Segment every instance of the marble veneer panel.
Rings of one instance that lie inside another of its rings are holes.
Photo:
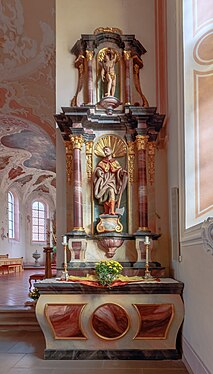
[[[92,321],[92,325],[95,333],[99,336],[104,339],[116,339],[123,336],[128,330],[129,326],[129,319],[127,314],[125,310],[118,305],[110,303],[102,305],[97,308],[93,314]]]
[[[54,334],[55,339],[86,339],[86,336],[83,334],[80,319],[81,313],[86,304],[46,304],[45,309],[45,314],[49,324]]]
[[[147,305],[144,305],[134,304],[139,314],[141,320],[140,327],[135,339],[144,339],[148,338],[155,339],[166,339],[167,334],[168,330],[173,318],[174,314],[174,306],[171,304]]]

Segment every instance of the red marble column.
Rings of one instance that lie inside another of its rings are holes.
[[[146,163],[146,148],[148,141],[148,136],[144,135],[138,135],[136,136],[136,140],[138,159],[138,193],[139,215],[139,226],[138,231],[147,232],[145,231],[150,231],[148,227],[148,212],[147,191],[147,185],[146,168],[147,170]]]
[[[125,68],[125,104],[130,104],[131,102],[131,98],[130,81],[130,65],[131,51],[124,50],[124,54]]]
[[[73,218],[74,226],[73,231],[84,231],[83,224],[83,214],[82,193],[82,182],[81,161],[81,152],[82,146],[84,141],[82,135],[71,135],[70,138],[72,142],[73,148],[73,185],[74,183],[73,190],[73,208],[74,220]]]
[[[93,102],[93,76],[92,67],[93,51],[89,50],[86,50],[87,65],[88,81],[88,104],[92,104]]]

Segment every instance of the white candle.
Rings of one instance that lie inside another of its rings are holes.
[[[144,244],[149,245],[150,244],[149,237],[150,236],[145,236],[145,239]]]
[[[65,236],[67,235],[63,236],[63,240],[62,245],[67,245],[67,236]]]
[[[66,245],[64,248],[64,265],[66,268],[67,264],[67,254]]]

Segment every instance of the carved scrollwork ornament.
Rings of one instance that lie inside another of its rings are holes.
[[[90,50],[86,50],[86,55],[87,61],[92,61],[94,53],[94,52]]]
[[[142,150],[146,150],[149,137],[146,135],[137,135],[136,138],[136,143],[138,151]]]
[[[93,167],[93,149],[94,145],[93,141],[88,141],[85,143],[86,147],[86,160],[87,158],[86,170],[88,179],[91,179],[92,175]]]
[[[201,227],[201,236],[203,241],[203,245],[206,251],[211,253],[213,256],[213,217],[208,217],[207,220],[204,221]]]
[[[66,156],[66,171],[67,181],[70,185],[71,182],[72,176],[73,167],[72,169],[73,160],[73,156],[72,152],[73,152],[72,142],[71,141],[67,141],[65,142]]]
[[[123,51],[124,55],[124,59],[126,60],[130,60],[131,56],[131,51],[129,50],[125,50]]]
[[[155,169],[155,157],[156,143],[154,142],[149,142],[148,145],[148,167],[149,181],[151,185],[152,185],[154,181]]]
[[[94,35],[96,35],[100,33],[110,32],[111,33],[117,33],[121,35],[123,34],[122,30],[118,28],[104,27],[100,27],[96,29],[95,28]]]
[[[83,135],[71,135],[70,137],[70,141],[71,139],[73,149],[80,149],[81,151],[82,147],[83,143],[84,143],[84,140],[82,136]]]
[[[134,178],[135,160],[135,143],[133,142],[127,142],[128,150],[128,166],[129,182],[132,183],[134,182]]]

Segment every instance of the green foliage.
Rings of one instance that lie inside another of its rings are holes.
[[[118,262],[113,260],[107,261],[103,260],[96,264],[96,269],[95,267],[97,277],[99,281],[100,284],[104,286],[109,285],[115,280],[121,272],[123,268],[121,264]]]
[[[38,299],[40,295],[39,290],[37,288],[33,288],[29,293],[28,295],[31,299],[35,300],[39,300]]]

